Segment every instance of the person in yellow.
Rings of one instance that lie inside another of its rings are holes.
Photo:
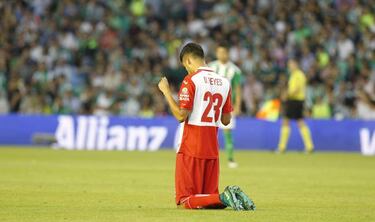
[[[306,152],[309,153],[313,152],[314,146],[311,137],[310,131],[303,118],[303,113],[305,96],[306,86],[307,81],[304,73],[300,70],[296,61],[292,59],[288,61],[288,68],[290,73],[289,82],[288,80],[287,98],[285,110],[285,116],[282,121],[282,124],[280,134],[280,138],[278,146],[278,152],[282,153],[286,151],[286,149],[290,134],[290,120],[296,120],[303,140]]]

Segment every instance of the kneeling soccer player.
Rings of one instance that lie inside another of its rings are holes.
[[[222,209],[226,207],[230,207],[236,210],[254,210],[255,206],[252,200],[237,186],[230,186],[226,187],[223,193],[219,194],[218,190],[219,170],[219,162],[218,155],[219,151],[217,131],[218,131],[219,121],[226,126],[230,123],[232,108],[230,83],[225,78],[218,75],[210,68],[206,66],[204,58],[204,52],[200,45],[193,43],[186,44],[180,54],[180,61],[186,69],[188,73],[181,86],[179,93],[179,106],[172,96],[168,82],[164,76],[159,83],[158,87],[165,96],[172,113],[177,120],[185,123],[183,131],[182,141],[178,150],[176,160],[175,191],[176,189],[176,204],[187,209]]]

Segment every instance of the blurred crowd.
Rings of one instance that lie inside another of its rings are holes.
[[[215,47],[218,42],[227,42],[230,46],[230,58],[243,70],[243,115],[255,115],[260,106],[267,100],[282,97],[287,82],[288,72],[285,66],[288,58],[296,58],[309,80],[306,103],[306,115],[312,118],[354,118],[375,119],[375,5],[366,0],[284,0],[215,0],[70,0],[17,0],[0,2],[0,113],[86,114],[136,116],[149,117],[165,115],[169,112],[156,84],[162,75],[167,75],[175,92],[185,73],[178,60],[178,53],[183,44],[190,41],[199,42],[204,48],[210,61],[215,59]]]

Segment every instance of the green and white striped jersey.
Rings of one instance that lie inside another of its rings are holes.
[[[235,92],[233,89],[239,85],[241,84],[242,73],[238,66],[237,66],[232,62],[230,62],[230,61],[225,64],[222,64],[220,61],[216,60],[212,62],[207,65],[212,68],[213,68],[215,72],[221,76],[225,77],[231,84],[232,92],[232,99],[236,98],[235,97]]]

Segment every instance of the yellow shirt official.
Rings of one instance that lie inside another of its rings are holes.
[[[307,81],[305,75],[300,69],[293,71],[290,76],[288,83],[288,99],[291,100],[297,100],[301,101],[305,100],[306,82]]]

